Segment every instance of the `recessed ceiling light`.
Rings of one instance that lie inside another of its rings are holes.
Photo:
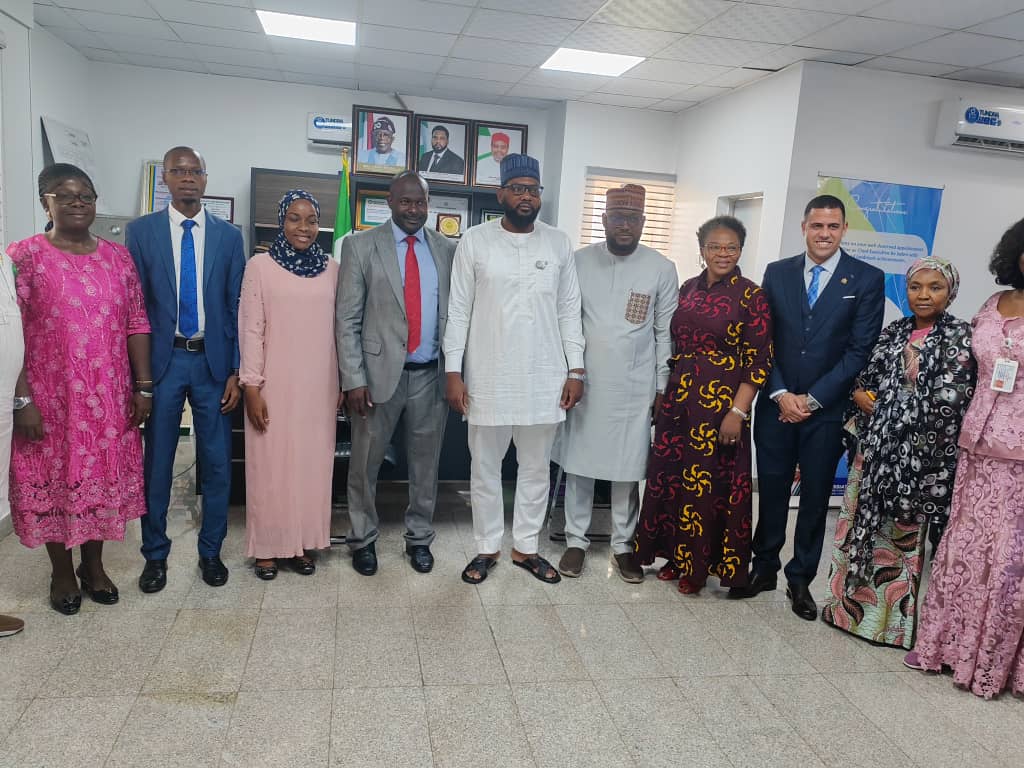
[[[314,41],[348,45],[356,45],[356,24],[352,22],[259,10],[255,10],[266,34]]]
[[[541,65],[541,69],[546,69],[607,76],[618,76],[645,60],[644,57],[632,56],[568,48],[559,48],[548,60]]]

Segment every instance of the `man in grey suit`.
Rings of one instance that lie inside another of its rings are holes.
[[[408,455],[409,503],[406,512],[406,550],[414,570],[423,573],[431,571],[434,561],[429,547],[434,537],[432,522],[436,500],[438,467],[447,409],[440,340],[444,335],[450,278],[455,242],[424,227],[428,213],[428,184],[410,170],[393,177],[387,199],[392,215],[389,221],[370,230],[346,236],[342,244],[336,311],[336,332],[340,373],[352,430],[352,450],[348,479],[348,501],[351,529],[347,536],[355,571],[368,576],[377,572],[378,514],[375,505],[377,475],[400,416],[404,415]]]

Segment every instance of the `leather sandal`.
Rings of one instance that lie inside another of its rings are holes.
[[[487,577],[491,569],[497,565],[497,557],[478,556],[471,560],[463,570],[461,577],[464,582],[471,584],[478,584],[484,581]],[[470,571],[474,571],[479,575],[475,576],[471,575]]]
[[[549,584],[560,583],[561,577],[557,570],[545,559],[537,555],[526,557],[523,561],[513,560],[513,564],[518,567],[528,570],[535,578]],[[553,572],[553,576],[548,575],[549,571]]]

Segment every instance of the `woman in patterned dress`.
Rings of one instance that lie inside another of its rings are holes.
[[[945,311],[957,294],[960,278],[954,265],[942,259],[926,258],[915,261],[907,273],[907,301],[914,315],[896,320],[883,330],[868,363],[857,379],[852,397],[853,412],[845,427],[853,454],[842,511],[837,522],[829,580],[831,593],[822,613],[823,621],[868,641],[910,649],[914,644],[918,594],[926,536],[936,547],[949,514],[957,460],[960,426],[974,391],[975,365],[971,353],[971,325]]]
[[[998,284],[1012,287],[990,297],[973,320],[972,348],[978,367],[978,387],[964,419],[959,439],[960,454],[948,526],[935,557],[914,651],[909,652],[904,662],[911,668],[937,671],[949,666],[955,684],[988,699],[1007,689],[1024,696],[1024,219],[1007,230],[994,251],[990,266]]]
[[[759,286],[742,276],[737,267],[746,233],[741,221],[725,216],[706,221],[696,233],[706,269],[680,287],[678,306],[670,325],[675,349],[669,381],[656,420],[655,439],[648,469],[644,499],[636,534],[636,549],[640,563],[650,564],[659,556],[667,559],[657,578],[677,581],[680,593],[698,594],[710,574],[718,577],[722,585],[741,592],[747,583],[750,554],[752,506],[750,407],[758,390],[767,379],[771,362],[771,320],[768,305]]]
[[[126,523],[145,514],[141,438],[138,428],[151,411],[150,328],[135,267],[125,247],[92,236],[88,229],[95,219],[96,191],[88,175],[73,165],[57,164],[44,169],[39,177],[39,198],[52,223],[47,232],[12,244],[7,251],[17,269],[16,286],[25,335],[24,366],[15,389],[15,434],[11,465],[11,502],[14,530],[27,548],[45,544],[52,564],[50,602],[54,609],[69,616],[79,611],[82,591],[101,604],[116,604],[119,593],[102,566],[102,547],[105,540],[123,540]],[[81,546],[81,566],[75,571],[71,548]]]

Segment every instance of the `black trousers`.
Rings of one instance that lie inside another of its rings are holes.
[[[754,424],[754,433],[757,456],[759,498],[758,520],[752,543],[753,557],[752,573],[767,575],[776,574],[781,567],[780,552],[785,543],[789,511],[789,501],[796,468],[799,463],[801,475],[800,496],[794,542],[794,557],[785,565],[785,576],[789,582],[808,584],[815,578],[822,553],[828,507],[836,469],[843,450],[841,421],[817,413],[798,425],[779,422],[779,407],[763,394],[758,400]]]

